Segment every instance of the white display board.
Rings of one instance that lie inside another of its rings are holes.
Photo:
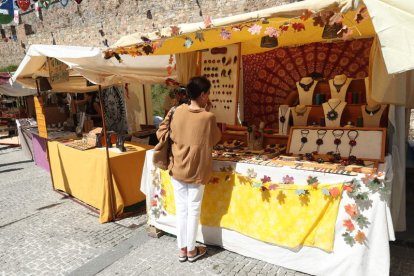
[[[222,47],[213,48],[201,53],[201,74],[209,79],[211,83],[210,96],[210,100],[212,103],[212,107],[211,111],[215,114],[218,122],[232,125],[236,125],[237,111],[238,90],[240,67],[240,44],[234,44]]]
[[[384,161],[385,150],[386,128],[345,128],[309,127],[292,127],[290,133],[287,152],[295,155],[300,154],[312,153],[316,151],[320,154],[326,154],[329,152],[339,153],[343,157],[348,157],[350,154],[355,156],[359,159],[367,160]],[[317,142],[318,138],[323,139],[323,144],[319,145],[319,149]],[[339,139],[341,143],[337,146],[335,143],[335,139]],[[307,142],[303,143],[302,137],[306,137]],[[354,146],[351,146],[350,141],[355,140]],[[326,131],[325,135],[322,134]]]

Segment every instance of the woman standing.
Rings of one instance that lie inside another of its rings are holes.
[[[210,81],[204,77],[193,77],[189,82],[187,86],[187,94],[191,101],[191,104],[183,104],[177,107],[172,117],[170,128],[170,134],[172,142],[172,161],[169,168],[175,196],[176,206],[177,230],[177,239],[179,250],[179,260],[182,262],[187,260],[191,262],[195,261],[206,253],[206,248],[201,246],[195,246],[197,232],[198,228],[201,205],[204,189],[204,185],[208,182],[212,168],[212,150],[214,145],[219,142],[221,135],[219,128],[217,127],[215,115],[209,111],[211,106],[209,99]],[[168,128],[169,120],[170,116],[166,116],[166,119],[160,126],[156,136],[160,137]]]

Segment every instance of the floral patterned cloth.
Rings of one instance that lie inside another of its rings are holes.
[[[356,40],[333,43],[314,43],[296,47],[288,47],[280,48],[259,54],[249,55],[243,56],[244,104],[244,119],[250,123],[258,125],[261,121],[266,122],[268,127],[277,128],[278,124],[278,108],[280,104],[285,104],[291,93],[297,90],[295,83],[303,77],[315,72],[320,74],[326,79],[330,79],[339,74],[344,74],[351,78],[363,78],[368,76],[369,55],[372,43],[372,39],[360,39]]]
[[[278,185],[272,183],[269,177],[261,181],[264,185],[257,185],[258,180],[230,171],[225,172],[215,172],[210,183],[206,186],[202,206],[200,221],[202,225],[227,228],[259,240],[294,249],[304,246],[318,247],[328,252],[333,251],[335,228],[342,189],[342,184],[310,186],[283,184]],[[161,171],[161,190],[152,203],[157,207],[157,199],[161,200],[164,211],[171,215],[175,215],[174,193],[168,172]],[[328,192],[336,190],[335,194]]]

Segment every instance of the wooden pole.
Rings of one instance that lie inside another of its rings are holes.
[[[47,158],[49,166],[50,175],[52,184],[52,188],[55,192],[56,191],[54,183],[52,168],[50,158],[48,141],[50,140],[46,137],[41,137],[39,134],[39,136],[41,139],[45,139],[46,147]],[[41,97],[40,92],[39,84],[37,79],[36,79],[37,97]],[[41,103],[42,113],[44,113],[43,110],[43,101],[38,101]],[[47,132],[47,125],[45,120],[46,130]],[[40,132],[38,133],[40,134]],[[46,118],[45,119],[46,121]]]
[[[145,85],[144,84],[142,85],[143,89],[144,105],[145,118],[146,124],[147,126],[148,124],[148,119],[147,112],[146,97]]]
[[[106,120],[105,120],[103,103],[102,94],[102,89],[100,84],[99,86],[99,98],[101,113],[104,136],[104,137],[106,152],[106,156],[108,168],[108,178],[109,184],[108,189],[109,193],[109,197],[111,209],[112,214],[111,221],[115,221],[116,217],[114,202],[114,191],[112,177],[112,173],[109,154],[108,143],[105,141],[108,141],[107,137]]]

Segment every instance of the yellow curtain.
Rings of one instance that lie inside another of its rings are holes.
[[[140,124],[146,124],[153,125],[153,110],[151,94],[151,85],[147,84],[144,85],[139,83],[128,83],[128,92],[124,93],[127,112],[128,132],[131,133],[141,130]],[[145,94],[145,101],[144,98],[144,92]]]
[[[197,58],[197,52],[190,52],[186,53],[176,54],[175,56],[177,68],[177,81],[182,84],[185,85],[188,83],[189,79],[197,74],[197,63],[198,65]]]

